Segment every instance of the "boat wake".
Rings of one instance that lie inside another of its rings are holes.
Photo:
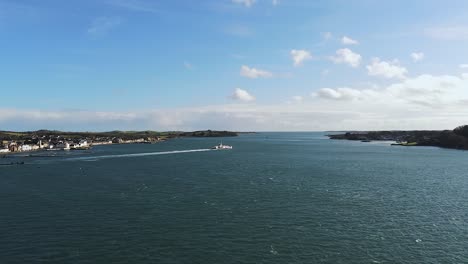
[[[159,152],[139,153],[123,154],[107,155],[95,156],[79,157],[75,157],[66,159],[66,160],[73,161],[79,160],[86,161],[96,161],[102,159],[118,158],[139,157],[149,156],[160,155],[167,155],[184,153],[201,152],[211,151],[211,149],[195,149],[191,150],[185,150],[167,151]]]

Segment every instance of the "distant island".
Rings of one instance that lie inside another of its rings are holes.
[[[120,144],[150,144],[159,142],[174,138],[187,137],[231,137],[238,136],[240,132],[208,130],[188,132],[174,131],[167,132],[149,131],[121,131],[99,132],[67,132],[51,130],[39,130],[37,131],[20,132],[6,131],[0,131],[0,154],[41,150],[85,150],[97,145]]]
[[[343,140],[357,140],[365,142],[372,141],[394,141],[397,142],[391,145],[412,146],[431,146],[454,149],[459,149],[468,150],[468,125],[464,125],[458,127],[453,130],[433,131],[423,131],[425,130],[417,131],[358,131],[327,135],[330,139]]]

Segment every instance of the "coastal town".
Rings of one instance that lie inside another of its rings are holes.
[[[173,138],[186,137],[214,137],[235,136],[239,135],[235,132],[223,131],[212,131],[212,130],[188,132],[167,132],[145,131],[122,131],[100,132],[67,132],[43,130],[28,132],[22,132],[0,131],[0,154],[4,155],[10,153],[38,151],[53,151],[86,150],[98,145],[123,144],[152,144]]]
[[[92,140],[87,138],[79,139],[70,139],[58,137],[56,138],[33,138],[26,140],[2,140],[0,148],[0,154],[20,152],[26,152],[42,150],[84,150],[89,149],[93,146],[100,145],[119,144],[144,143],[149,144],[165,140],[158,137],[156,138],[149,138],[129,139],[125,140],[121,138],[101,138],[96,140]]]

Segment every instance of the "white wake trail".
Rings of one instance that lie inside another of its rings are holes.
[[[165,155],[176,154],[185,153],[200,152],[211,151],[211,149],[195,149],[191,150],[187,150],[167,151],[158,152],[140,153],[125,154],[105,155],[97,156],[77,157],[66,159],[69,160],[96,160],[101,159],[116,158],[137,157],[149,156],[158,155]]]

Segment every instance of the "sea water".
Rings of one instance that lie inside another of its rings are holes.
[[[384,143],[369,143],[328,140],[323,133],[257,133],[222,139],[225,144],[234,146],[232,150],[208,150],[222,140],[217,138],[184,138],[151,145],[144,144],[97,146],[90,151],[51,152],[14,155],[0,160],[4,163],[25,161],[24,165],[0,166],[0,263],[312,263],[468,263],[468,152],[427,147],[399,147]]]

